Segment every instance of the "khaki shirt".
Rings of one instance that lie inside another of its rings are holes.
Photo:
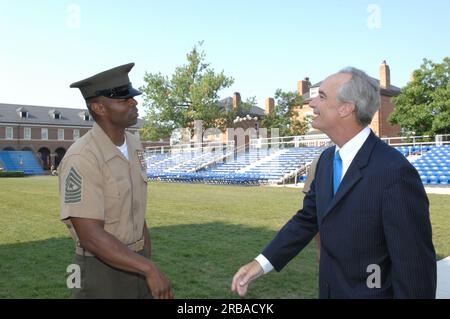
[[[139,140],[132,134],[126,132],[129,162],[123,155],[99,125],[95,123],[92,129],[72,145],[67,152],[58,169],[61,210],[61,220],[68,225],[72,235],[78,244],[78,238],[68,218],[73,217],[89,218],[104,221],[104,229],[126,245],[134,243],[142,239],[147,201],[147,175],[143,149]]]

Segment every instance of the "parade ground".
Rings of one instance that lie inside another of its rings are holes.
[[[300,188],[245,187],[149,182],[148,207],[146,217],[153,243],[153,258],[172,281],[175,298],[239,298],[230,292],[231,279],[240,266],[257,256],[289,218],[302,206],[303,195]],[[0,178],[0,298],[70,298],[72,292],[66,287],[67,268],[73,261],[74,245],[64,224],[59,221],[58,178],[50,176],[25,178]],[[311,242],[309,246],[303,251],[280,273],[273,272],[257,281],[250,290],[247,298],[318,298],[318,266],[315,243]],[[431,219],[433,230],[433,239],[438,261],[450,256],[450,213],[450,195],[429,194]],[[448,288],[440,286],[443,294]]]

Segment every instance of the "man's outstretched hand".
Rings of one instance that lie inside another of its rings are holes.
[[[237,292],[241,296],[245,296],[247,292],[249,285],[256,279],[264,274],[263,270],[259,263],[255,260],[251,262],[240,268],[233,278],[231,288],[232,292]]]

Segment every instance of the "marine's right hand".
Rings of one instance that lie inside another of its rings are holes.
[[[249,285],[256,279],[264,274],[263,270],[259,263],[255,260],[240,268],[233,278],[231,288],[232,292],[237,292],[241,296],[245,296],[247,292]]]
[[[148,286],[152,294],[155,299],[172,299],[174,298],[172,289],[171,284],[169,280],[162,271],[159,270],[157,266],[154,263],[152,269],[145,275]]]

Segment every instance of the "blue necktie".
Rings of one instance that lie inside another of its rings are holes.
[[[333,186],[334,194],[336,194],[338,188],[341,181],[342,173],[342,161],[338,150],[335,154],[333,164]]]

